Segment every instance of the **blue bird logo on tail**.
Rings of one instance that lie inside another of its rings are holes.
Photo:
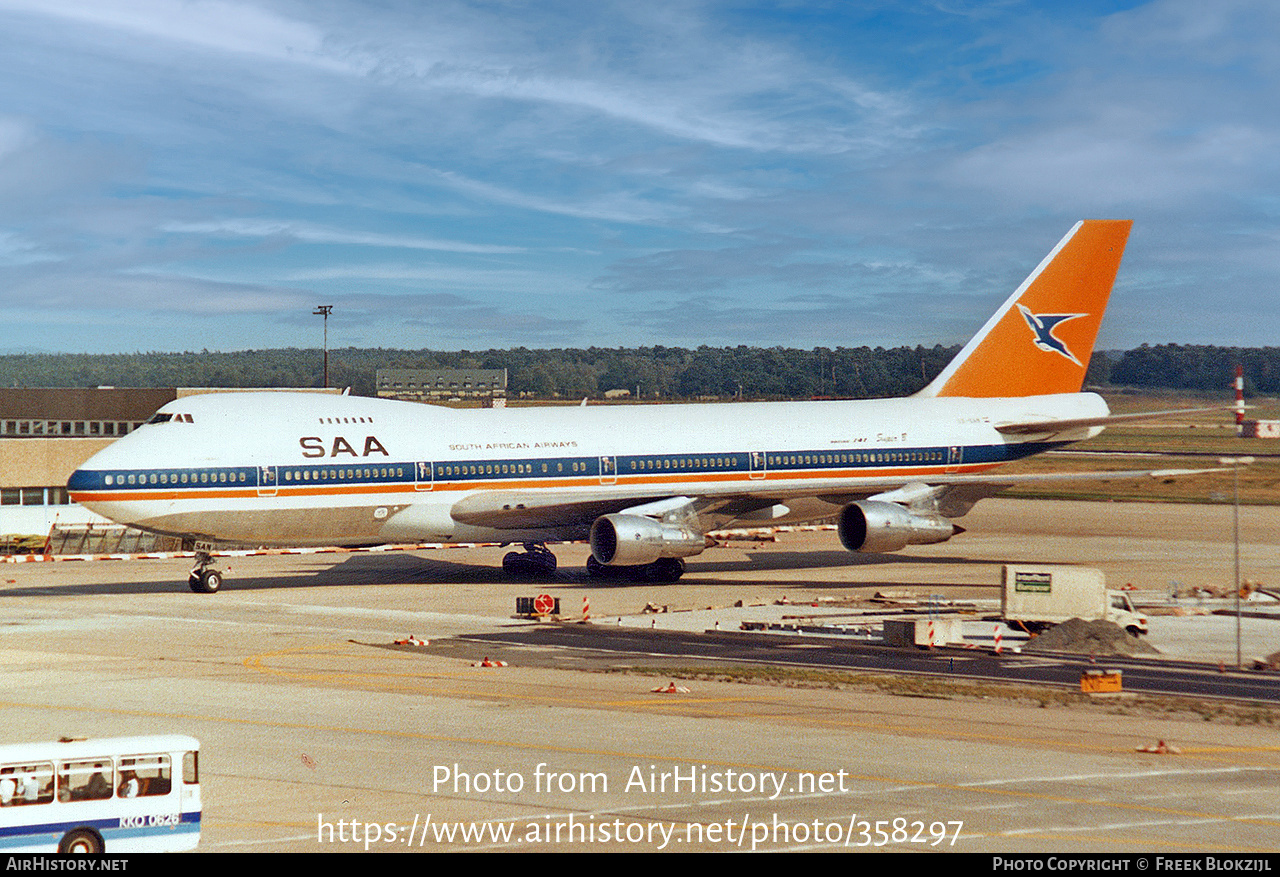
[[[1020,302],[1017,306],[1034,334],[1034,343],[1041,350],[1058,353],[1078,366],[1083,365],[1060,339],[1053,335],[1054,328],[1059,324],[1068,320],[1088,315],[1083,313],[1069,314],[1034,314]]]

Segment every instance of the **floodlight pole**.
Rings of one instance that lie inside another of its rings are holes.
[[[1232,466],[1234,491],[1233,508],[1234,575],[1234,591],[1236,624],[1236,639],[1237,669],[1242,669],[1241,620],[1241,586],[1239,530],[1239,507],[1240,503],[1239,482],[1239,466],[1253,464],[1254,458],[1250,456],[1226,457],[1219,459],[1220,464]]]
[[[1235,603],[1237,670],[1242,669],[1241,620],[1240,592],[1241,586],[1240,563],[1239,528],[1239,464],[1232,465],[1234,490],[1233,513],[1234,569],[1234,587]]]
[[[313,313],[313,315],[322,315],[324,323],[323,369],[323,386],[326,390],[329,386],[328,367],[327,336],[327,320],[328,316],[333,309],[333,305],[319,305]]]

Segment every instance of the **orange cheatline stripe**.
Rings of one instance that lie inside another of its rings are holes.
[[[134,502],[139,501],[256,498],[268,499],[298,496],[330,496],[396,494],[415,495],[437,491],[473,491],[523,488],[541,490],[587,487],[643,485],[679,485],[715,482],[739,482],[748,487],[759,485],[762,481],[777,482],[831,479],[841,479],[854,482],[889,477],[925,477],[930,475],[979,473],[997,467],[999,462],[946,465],[851,470],[847,469],[813,470],[775,470],[763,472],[763,477],[745,477],[746,472],[721,473],[704,475],[695,480],[680,474],[655,476],[619,475],[609,485],[602,484],[598,477],[553,480],[543,479],[517,479],[490,481],[433,482],[429,489],[416,487],[414,481],[369,485],[337,485],[322,487],[280,487],[276,489],[238,488],[234,490],[215,490],[192,488],[188,490],[73,492],[68,494],[75,502],[96,501]]]

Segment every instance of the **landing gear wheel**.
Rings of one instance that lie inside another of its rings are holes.
[[[58,850],[59,854],[102,854],[104,850],[102,840],[95,832],[85,829],[76,829],[64,836],[59,845]]]
[[[557,561],[555,555],[541,543],[525,543],[525,552],[510,552],[503,558],[503,570],[510,575],[524,577],[551,576],[557,570]]]
[[[686,568],[682,558],[661,558],[648,564],[629,566],[617,566],[600,564],[593,555],[586,560],[586,569],[589,576],[602,579],[627,580],[636,582],[665,583],[676,582],[683,574]]]
[[[220,590],[222,583],[222,575],[220,571],[213,569],[208,569],[197,575],[193,573],[189,578],[189,585],[195,593],[215,593]]]
[[[197,593],[215,593],[221,588],[223,580],[222,573],[210,566],[213,560],[211,554],[206,551],[198,550],[195,555],[196,565],[191,571],[188,578],[188,583],[191,590]]]
[[[679,558],[661,558],[641,568],[643,580],[658,583],[669,583],[677,581],[683,574],[685,570],[685,565],[683,560]]]

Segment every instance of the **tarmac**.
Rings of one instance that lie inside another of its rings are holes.
[[[558,546],[562,573],[538,586],[506,580],[499,548],[232,558],[223,593],[190,594],[185,559],[0,565],[3,742],[180,731],[200,738],[205,809],[200,851],[392,852],[501,851],[947,850],[969,852],[1275,852],[1280,846],[1280,715],[1244,704],[1227,713],[1200,702],[1154,707],[1125,695],[1069,704],[1054,691],[1029,700],[986,689],[832,687],[812,679],[772,685],[681,678],[688,692],[653,694],[668,678],[635,672],[646,656],[598,659],[578,671],[570,658],[484,669],[457,636],[530,624],[514,616],[515,598],[547,589],[579,613],[584,598],[596,623],[731,625],[765,610],[792,615],[798,607],[894,589],[972,601],[995,599],[1003,562],[1068,562],[1100,567],[1113,584],[1132,583],[1139,594],[1165,595],[1176,586],[1220,587],[1233,576],[1230,507],[988,500],[963,520],[968,532],[944,544],[864,557],[843,552],[831,531],[786,533],[775,541],[734,542],[693,559],[677,585],[600,585],[581,570],[585,546]],[[1152,616],[1151,642],[1167,654],[1234,655],[1234,618]],[[1242,576],[1266,584],[1280,582],[1280,509],[1248,508],[1242,515]],[[1280,650],[1280,627],[1268,619],[1245,619],[1246,657]],[[387,648],[410,633],[451,650]],[[1138,752],[1163,739],[1178,755]],[[649,602],[673,611],[645,616]]]

